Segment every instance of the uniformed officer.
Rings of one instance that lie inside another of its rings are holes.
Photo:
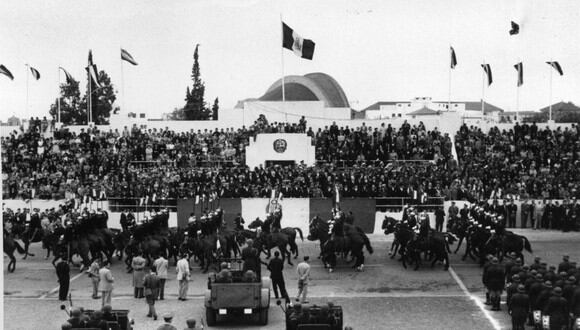
[[[544,309],[544,314],[550,316],[550,329],[562,329],[568,325],[568,304],[566,300],[562,297],[562,289],[559,287],[555,287],[547,301],[546,306]]]
[[[512,329],[517,330],[524,330],[524,324],[527,316],[530,309],[530,301],[529,297],[525,292],[525,286],[520,283],[517,287],[517,291],[511,298],[510,302],[508,306],[508,311],[511,315],[512,319]]]
[[[490,292],[490,298],[492,307],[491,311],[497,311],[501,310],[500,306],[501,298],[501,294],[504,289],[505,285],[505,270],[503,265],[501,265],[496,257],[494,257],[491,262],[491,264],[487,270],[484,274],[486,286],[487,286]]]

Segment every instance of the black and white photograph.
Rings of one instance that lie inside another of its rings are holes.
[[[318,0],[33,1],[3,0],[0,4],[0,133],[3,246],[1,316],[4,329],[132,330],[253,329],[319,330],[405,329],[580,330],[580,18],[580,3],[576,0]]]

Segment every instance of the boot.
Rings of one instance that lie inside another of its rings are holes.
[[[138,288],[138,297],[139,299],[144,298],[144,288]]]
[[[486,300],[484,304],[486,305],[490,305],[491,304],[490,299],[490,293],[488,292],[486,292]]]
[[[134,298],[138,298],[138,291],[139,289],[138,288],[134,288]]]

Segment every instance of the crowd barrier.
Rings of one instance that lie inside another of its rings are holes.
[[[299,227],[306,237],[308,230],[309,220],[318,215],[323,219],[330,219],[333,202],[331,198],[284,198],[281,202],[283,212],[282,227]],[[355,223],[367,233],[374,234],[382,233],[381,226],[385,216],[401,219],[403,202],[400,207],[394,206],[390,207],[385,211],[375,198],[343,198],[340,203],[341,208],[345,213],[352,212],[355,219]],[[265,219],[267,205],[269,200],[265,198],[224,198],[209,204],[223,209],[226,223],[229,227],[233,227],[233,221],[239,213],[245,220],[246,228],[255,218]],[[202,211],[202,204],[195,204],[195,199],[179,199],[176,206],[168,207],[170,214],[169,225],[184,227],[187,223],[189,217],[193,212],[199,219]],[[58,209],[59,205],[63,204],[65,200],[3,200],[3,207],[13,209],[38,208],[42,211],[53,208]],[[101,208],[109,212],[108,226],[112,228],[120,228],[120,213],[118,209],[111,210],[110,206],[114,204],[107,201],[101,202],[93,202],[93,208]],[[435,227],[434,209],[438,206],[442,205],[446,214],[444,228],[446,227],[448,209],[453,201],[445,201],[441,203],[417,205],[418,210],[425,209],[429,216],[431,227]],[[142,220],[151,210],[151,206],[139,206],[145,212],[135,212],[136,219]],[[514,203],[517,207],[516,227],[521,227],[521,201],[516,200]],[[460,210],[466,204],[471,205],[466,201],[454,201]],[[563,200],[553,200],[561,204]],[[203,208],[207,207],[209,203],[204,203]],[[499,200],[500,205],[504,202]]]

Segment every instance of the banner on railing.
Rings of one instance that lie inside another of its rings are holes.
[[[275,133],[271,134],[258,134],[255,139],[250,138],[250,143],[246,150],[246,165],[252,169],[261,165],[266,165],[266,162],[282,162],[291,161],[297,164],[301,162],[308,166],[315,166],[315,147],[312,145],[311,138],[305,134]]]

